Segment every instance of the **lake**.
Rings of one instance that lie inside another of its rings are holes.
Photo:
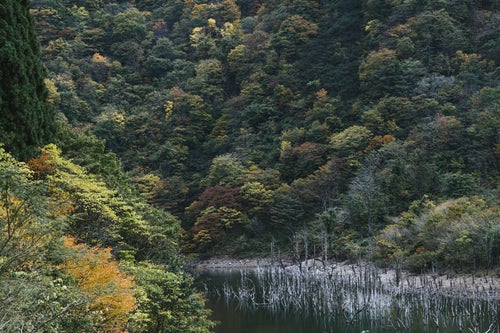
[[[430,332],[449,333],[464,332],[499,333],[499,304],[498,299],[481,300],[464,297],[438,295],[434,289],[419,289],[414,294],[405,289],[389,289],[381,283],[379,277],[368,271],[343,276],[330,274],[319,275],[300,272],[286,272],[282,270],[246,270],[242,269],[218,270],[206,270],[198,274],[198,286],[207,294],[208,305],[213,311],[213,319],[220,323],[214,332],[219,333],[327,333],[351,332],[355,333]]]

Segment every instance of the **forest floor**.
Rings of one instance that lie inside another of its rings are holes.
[[[226,257],[218,257],[191,263],[192,267],[199,270],[250,270],[280,268],[291,274],[300,274],[306,272],[313,275],[327,274],[336,278],[354,278],[366,273],[373,274],[379,282],[389,289],[401,292],[417,292],[436,293],[452,296],[483,299],[500,301],[500,277],[494,270],[490,273],[483,271],[468,274],[462,273],[436,272],[421,274],[416,274],[405,271],[397,271],[393,269],[377,268],[372,263],[355,263],[330,261],[326,262],[312,259],[297,263],[289,259],[279,260],[268,258],[237,259]]]

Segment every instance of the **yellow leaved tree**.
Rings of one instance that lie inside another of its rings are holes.
[[[110,248],[88,247],[84,244],[77,244],[75,239],[71,237],[65,237],[64,245],[70,250],[71,254],[60,267],[68,273],[74,280],[74,282],[81,292],[88,297],[88,310],[97,315],[98,321],[99,332],[111,333],[114,332],[126,332],[126,325],[129,315],[135,308],[136,302],[133,279],[120,271],[117,261],[113,259]]]

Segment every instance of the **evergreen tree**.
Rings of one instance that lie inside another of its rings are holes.
[[[27,159],[32,153],[35,147],[42,145],[51,139],[55,130],[54,113],[47,101],[47,91],[44,81],[45,71],[40,58],[40,48],[34,32],[34,24],[29,12],[29,0],[3,0],[0,4],[0,134],[0,140],[12,154],[22,159]]]

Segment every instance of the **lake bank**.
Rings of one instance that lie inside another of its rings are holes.
[[[299,264],[294,263],[290,260],[278,260],[271,258],[254,258],[240,259],[225,257],[219,257],[198,261],[189,265],[196,270],[253,270],[280,269],[289,274],[307,274],[312,277],[329,276],[339,279],[353,279],[361,274],[369,274],[388,290],[400,293],[411,293],[426,292],[458,297],[475,298],[493,301],[500,301],[500,277],[483,273],[471,274],[428,273],[424,274],[415,274],[405,271],[397,271],[393,269],[377,268],[372,263],[324,262],[312,259],[304,261]]]

